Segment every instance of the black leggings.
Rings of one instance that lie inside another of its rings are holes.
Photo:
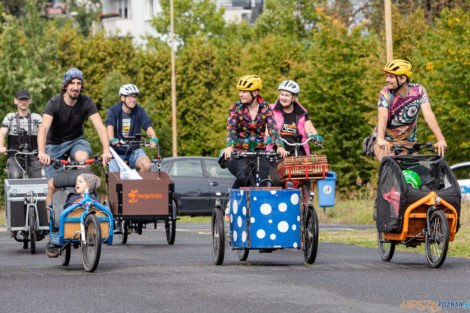
[[[229,159],[228,164],[228,168],[231,173],[237,178],[231,188],[236,189],[242,187],[256,186],[256,157],[251,158],[242,158],[238,159],[234,158]],[[267,186],[268,180],[269,166],[269,162],[266,156],[259,156],[260,164],[260,186]]]

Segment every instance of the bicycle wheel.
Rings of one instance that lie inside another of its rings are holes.
[[[82,262],[85,270],[89,272],[93,272],[97,267],[99,262],[101,250],[101,231],[100,224],[98,218],[95,214],[89,214],[85,220],[85,243],[81,242],[82,258]]]
[[[319,233],[318,218],[315,210],[312,206],[308,210],[304,230],[304,256],[305,262],[312,265],[315,261],[318,248],[318,239]]]
[[[443,263],[446,257],[449,241],[449,228],[447,219],[445,215],[442,211],[438,210],[432,213],[430,219],[430,229],[426,232],[425,237],[425,248],[426,256],[428,263],[431,267],[436,268],[440,267]]]
[[[221,265],[224,259],[225,245],[224,219],[221,207],[216,207],[212,214],[211,228],[212,240],[212,251],[214,263],[217,265]]]
[[[238,257],[240,261],[246,261],[248,257],[249,253],[249,249],[246,248],[241,250],[236,250],[237,252]]]
[[[71,245],[69,245],[62,251],[61,258],[61,262],[62,266],[68,266],[70,262],[71,254]]]
[[[37,234],[36,225],[37,225],[36,220],[36,214],[33,206],[29,208],[28,218],[28,222],[29,226],[28,235],[30,242],[30,246],[31,254],[35,254],[36,252],[36,232]]]
[[[383,261],[389,261],[392,259],[395,249],[395,242],[393,242],[387,241],[383,239],[383,233],[378,231],[377,234],[378,238],[378,242],[379,252],[380,256]]]
[[[165,226],[167,241],[169,245],[173,245],[175,240],[176,230],[176,218],[175,220],[177,210],[176,201],[172,198],[169,213],[169,217],[165,222]]]

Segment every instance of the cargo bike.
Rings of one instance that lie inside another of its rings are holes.
[[[459,219],[461,204],[460,188],[452,171],[442,157],[437,154],[416,154],[421,151],[429,151],[436,153],[432,144],[417,143],[410,147],[402,145],[392,145],[392,151],[397,155],[389,157],[384,157],[381,163],[379,174],[377,197],[377,229],[379,253],[383,261],[391,261],[397,244],[401,244],[407,247],[415,247],[424,243],[427,263],[434,268],[440,267],[446,259],[449,241],[453,241],[459,227]],[[404,153],[407,155],[398,155]]]
[[[163,222],[165,229],[167,243],[173,245],[175,241],[178,206],[177,202],[174,197],[174,184],[170,176],[165,172],[161,170],[161,159],[159,146],[157,143],[156,159],[152,161],[155,171],[149,172],[140,172],[141,180],[127,179],[122,179],[120,172],[110,172],[107,177],[108,193],[109,200],[108,202],[114,216],[115,228],[115,242],[122,244],[126,244],[130,233],[135,233],[141,235],[147,224],[153,224],[156,230],[158,222]],[[128,148],[137,147],[150,146],[150,142],[141,140],[139,135],[124,141],[120,141],[120,145]]]
[[[89,272],[95,271],[99,264],[102,242],[111,245],[113,241],[113,216],[109,207],[99,203],[99,199],[95,200],[91,198],[88,192],[85,193],[84,197],[77,202],[66,208],[64,208],[68,194],[74,191],[77,176],[83,173],[90,173],[90,171],[82,168],[102,163],[102,159],[92,159],[82,162],[51,159],[51,164],[58,168],[62,166],[64,169],[56,174],[53,179],[54,186],[59,189],[53,196],[52,203],[52,207],[49,207],[50,217],[50,229],[49,236],[51,245],[60,246],[59,253],[61,260],[61,264],[65,266],[69,265],[71,256],[71,248],[81,249],[81,256],[84,269]]]
[[[28,178],[28,162],[24,162],[25,166],[24,169],[17,157],[27,158],[36,157],[37,151],[28,152],[8,149],[7,153],[14,154],[14,158],[23,173],[23,179],[4,179],[5,193],[5,218],[7,229],[15,240],[22,243],[24,249],[28,249],[29,246],[31,254],[36,254],[36,242],[44,239],[49,231],[49,226],[47,216],[47,211],[45,202],[47,193],[47,180],[42,178]]]
[[[229,229],[225,230],[224,219],[224,213],[219,193],[212,215],[211,227],[213,260],[216,265],[222,265],[224,258],[226,243],[230,245],[236,252],[240,261],[246,261],[250,250],[257,250],[261,253],[271,252],[278,249],[293,248],[303,250],[305,262],[309,264],[314,263],[317,254],[319,229],[317,214],[313,204],[314,195],[312,182],[325,178],[329,167],[325,156],[291,157],[284,158],[278,166],[278,171],[283,182],[290,183],[288,188],[274,187],[260,187],[259,170],[259,157],[266,156],[272,161],[276,161],[278,157],[277,153],[270,151],[256,151],[254,152],[232,152],[232,158],[247,158],[252,160],[252,164],[256,169],[256,179],[254,187],[245,187],[230,190],[229,209],[225,214],[228,214]],[[296,145],[300,146],[307,143],[310,139]]]

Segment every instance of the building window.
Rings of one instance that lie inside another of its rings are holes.
[[[127,19],[129,14],[128,5],[128,0],[119,0],[118,3],[118,11],[121,17]]]

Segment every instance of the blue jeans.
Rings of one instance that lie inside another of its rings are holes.
[[[63,155],[68,154],[73,161],[74,159],[75,153],[79,151],[87,152],[90,157],[91,153],[91,147],[89,143],[85,140],[83,136],[81,136],[76,139],[69,141],[64,142],[60,144],[54,145],[51,144],[47,145],[46,143],[46,153],[50,158],[57,159],[65,159]],[[60,172],[63,168],[61,167],[57,169],[50,165],[45,168],[45,173],[48,180],[54,177],[56,173]]]
[[[126,155],[124,155],[119,154],[119,155],[124,161],[128,160],[130,168],[135,168],[137,160],[142,156],[146,156],[146,154],[143,149],[139,148],[130,153]],[[109,162],[109,172],[120,172],[120,169],[117,162],[113,159]]]

